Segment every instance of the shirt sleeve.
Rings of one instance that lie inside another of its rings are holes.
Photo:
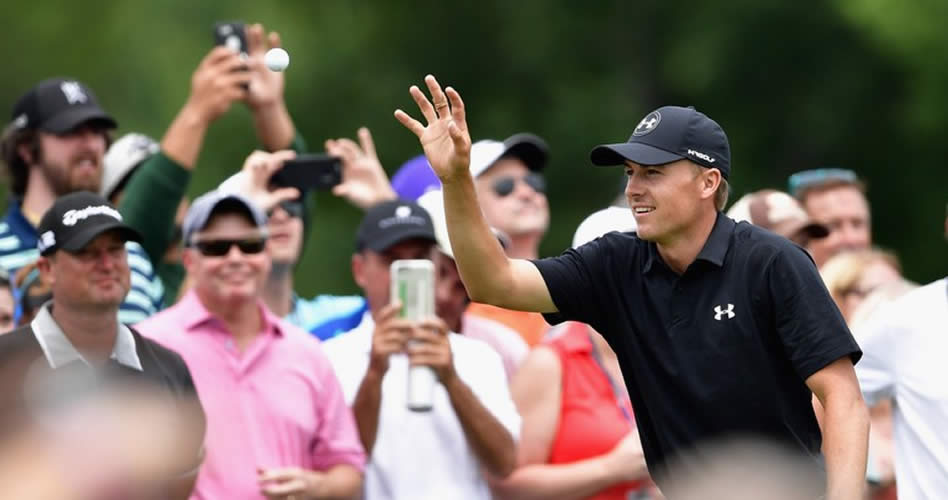
[[[595,324],[595,319],[603,316],[604,294],[612,288],[611,274],[602,272],[614,260],[608,252],[613,237],[618,237],[619,233],[610,233],[577,248],[567,250],[559,256],[532,261],[539,271],[545,283],[558,312],[544,314],[544,319],[552,325],[569,320]]]
[[[768,283],[776,330],[792,364],[799,375],[805,380],[818,371],[841,357],[849,356],[855,365],[862,354],[842,316],[825,287],[813,262],[802,248],[789,246],[778,250],[770,265],[768,276]]]
[[[488,346],[478,341],[469,341],[476,344],[471,347],[471,351],[476,354],[477,362],[466,364],[464,372],[460,374],[462,378],[485,408],[508,430],[515,441],[519,441],[521,426],[521,419],[509,390],[505,371],[500,356]]]
[[[312,364],[319,370],[318,378],[323,383],[318,399],[319,404],[316,410],[320,424],[315,446],[312,451],[312,462],[315,470],[326,470],[336,465],[345,464],[353,466],[362,471],[365,465],[366,457],[359,437],[355,419],[347,404],[341,387],[334,373],[328,358],[321,351],[317,351],[319,359]]]
[[[864,354],[855,370],[862,391],[868,405],[872,406],[884,399],[894,396],[895,382],[895,371],[890,360],[899,359],[896,353],[899,344],[892,340],[902,337],[897,333],[898,326],[891,321],[890,308],[886,307],[871,316],[854,328],[854,333],[858,338]]]

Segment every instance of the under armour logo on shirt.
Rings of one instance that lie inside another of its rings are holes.
[[[714,309],[715,315],[714,319],[720,321],[723,315],[727,315],[727,319],[731,319],[735,317],[734,309],[734,305],[729,303],[726,309],[722,309],[720,305],[715,306]]]
[[[78,82],[72,81],[65,81],[60,84],[61,90],[63,93],[69,104],[85,103],[88,98],[86,94]]]

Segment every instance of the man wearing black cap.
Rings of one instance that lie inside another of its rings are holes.
[[[516,441],[521,423],[508,389],[503,364],[498,354],[488,344],[450,332],[440,317],[417,323],[400,318],[398,306],[390,304],[390,265],[399,259],[429,259],[434,256],[436,239],[432,219],[420,205],[405,201],[388,201],[369,208],[359,227],[351,266],[356,283],[364,290],[369,307],[358,327],[347,333],[329,339],[323,345],[355,415],[363,445],[370,457],[365,474],[365,497],[379,499],[418,498],[490,499],[490,491],[482,470],[503,478],[512,471],[516,460]],[[417,413],[408,409],[409,365],[431,366],[438,378],[429,412]]]
[[[464,105],[458,93],[449,87],[445,93],[430,74],[426,79],[432,102],[415,86],[410,91],[429,125],[425,126],[398,109],[396,118],[417,135],[444,187],[449,233],[464,282],[473,299],[505,307],[546,313],[551,322],[574,320],[587,323],[603,334],[617,354],[628,386],[649,469],[661,487],[672,484],[678,459],[690,457],[690,467],[700,466],[706,443],[745,437],[776,441],[810,457],[816,473],[825,467],[828,499],[860,498],[865,476],[868,416],[852,367],[861,354],[806,252],[785,239],[746,223],[738,224],[721,213],[726,197],[721,187],[730,174],[730,149],[723,129],[694,108],[666,106],[650,113],[640,120],[628,142],[597,147],[591,154],[594,164],[625,165],[628,180],[626,194],[637,223],[637,234],[613,232],[554,258],[532,261],[507,259],[480,214],[468,166],[470,147]],[[814,393],[825,407],[822,432],[810,403]]]
[[[193,484],[203,443],[204,419],[189,370],[180,356],[143,337],[117,320],[117,311],[130,287],[130,275],[124,242],[141,240],[138,233],[122,222],[121,215],[101,197],[92,193],[81,191],[60,197],[39,222],[38,267],[44,281],[50,284],[53,299],[42,307],[32,322],[0,338],[0,363],[4,370],[0,412],[7,432],[17,424],[46,423],[44,409],[65,410],[66,403],[76,401],[75,384],[78,375],[91,374],[92,386],[80,385],[85,389],[115,388],[105,382],[122,382],[157,391],[160,402],[170,393],[173,397],[172,412],[182,418],[182,445],[191,451],[189,458],[178,472],[183,474],[170,482],[173,498],[187,498]],[[55,406],[36,405],[36,401],[48,401]],[[58,386],[65,392],[54,392]]]

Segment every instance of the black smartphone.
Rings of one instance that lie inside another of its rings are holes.
[[[342,171],[340,158],[323,154],[307,154],[298,156],[294,159],[286,161],[281,169],[274,173],[270,180],[272,184],[282,187],[294,187],[303,192],[314,190],[329,190],[342,182]]]
[[[245,23],[238,21],[227,21],[225,22],[217,22],[214,26],[214,40],[216,45],[222,45],[239,54],[244,61],[249,57],[248,46],[245,28]],[[240,85],[246,90],[250,87],[245,84]]]

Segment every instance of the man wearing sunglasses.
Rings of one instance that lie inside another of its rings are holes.
[[[531,134],[523,133],[511,136],[502,142],[494,140],[481,140],[471,146],[470,172],[474,179],[479,203],[488,223],[508,238],[509,246],[504,250],[512,258],[535,259],[539,257],[539,245],[549,226],[549,207],[546,195],[546,184],[542,172],[548,161],[548,147],[542,139]],[[540,314],[505,309],[482,303],[472,303],[467,311],[470,315],[490,319],[505,325],[517,331],[529,346],[535,345],[542,339],[549,327]]]
[[[208,416],[207,456],[194,490],[197,498],[352,498],[360,493],[365,456],[351,415],[331,365],[318,344],[309,335],[275,316],[260,298],[271,267],[268,245],[267,215],[243,195],[216,190],[195,199],[184,219],[182,236],[186,246],[182,259],[194,286],[176,305],[137,325],[144,334],[180,353],[191,369]]]
[[[442,181],[449,234],[461,275],[472,298],[506,308],[540,312],[555,323],[573,319],[593,326],[615,350],[629,391],[650,474],[662,489],[710,465],[703,454],[712,443],[749,437],[783,445],[806,458],[815,485],[825,480],[828,500],[860,500],[865,479],[869,418],[853,368],[861,353],[807,253],[781,237],[747,223],[736,223],[723,213],[731,170],[729,141],[720,125],[693,108],[666,106],[650,112],[638,122],[627,142],[600,146],[591,151],[591,162],[605,166],[623,165],[628,178],[626,194],[637,224],[637,234],[612,232],[556,257],[537,260],[513,259],[504,254],[481,213],[470,169],[471,149],[464,102],[452,87],[444,91],[432,75],[425,78],[431,100],[415,85],[409,90],[427,125],[398,110],[394,117],[417,136],[431,165]],[[810,399],[815,394],[824,406],[821,429]]]
[[[844,251],[869,249],[872,243],[870,208],[865,192],[865,185],[852,170],[838,168],[823,168],[798,172],[789,177],[789,186],[790,194],[799,200],[813,220],[829,229],[829,235],[824,238],[812,240],[808,249],[819,268],[833,256]]]

